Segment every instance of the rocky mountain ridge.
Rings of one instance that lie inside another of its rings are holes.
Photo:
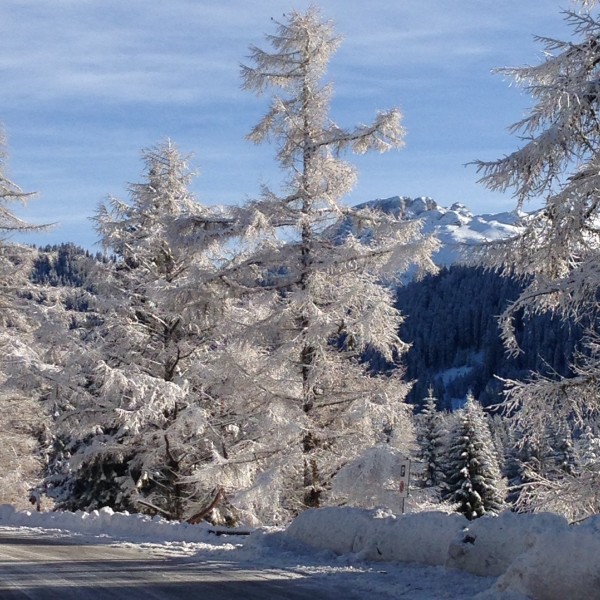
[[[394,196],[384,199],[377,199],[357,205],[355,208],[366,208],[378,210],[405,219],[420,219],[423,223],[423,232],[428,234],[435,233],[442,243],[442,248],[434,255],[434,260],[438,266],[449,266],[461,261],[468,253],[469,247],[483,242],[496,240],[516,235],[520,230],[519,221],[522,214],[515,211],[490,214],[475,215],[463,204],[455,203],[449,208],[442,207],[430,197],[421,197]]]

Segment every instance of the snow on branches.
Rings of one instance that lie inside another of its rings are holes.
[[[223,263],[218,252],[234,235],[233,219],[219,210],[200,206],[188,189],[191,176],[186,160],[170,141],[144,151],[145,181],[130,186],[130,203],[114,199],[99,208],[95,220],[104,247],[113,254],[114,259],[99,264],[92,276],[97,294],[94,305],[95,320],[82,330],[86,351],[73,349],[57,382],[61,389],[60,399],[59,436],[70,456],[62,487],[77,491],[66,494],[66,507],[87,508],[101,496],[119,509],[156,511],[170,518],[185,518],[198,513],[207,497],[214,496],[215,477],[214,468],[207,477],[205,465],[219,461],[216,457],[226,444],[216,424],[226,410],[215,398],[213,386],[221,383],[206,376],[217,357],[219,344],[226,334],[229,287],[218,277]]]
[[[253,299],[252,314],[247,316],[247,338],[261,343],[268,364],[261,367],[270,375],[262,377],[254,395],[283,400],[302,414],[302,433],[288,450],[290,461],[300,465],[293,507],[318,506],[326,501],[332,474],[366,448],[394,439],[394,431],[409,424],[402,402],[408,387],[397,376],[372,375],[360,355],[369,348],[392,362],[407,347],[396,335],[401,316],[394,306],[393,292],[380,284],[387,268],[393,262],[396,276],[413,266],[422,271],[435,271],[431,256],[438,243],[421,235],[419,224],[408,224],[381,213],[355,210],[342,205],[342,200],[355,184],[356,170],[339,157],[344,152],[385,151],[402,147],[404,134],[398,109],[380,112],[371,124],[344,129],[331,120],[328,110],[333,86],[321,83],[329,60],[339,44],[331,23],[322,21],[318,10],[311,8],[305,13],[292,12],[268,39],[270,50],[251,47],[250,64],[242,67],[243,87],[260,95],[272,91],[269,110],[248,136],[252,142],[274,141],[277,148],[276,158],[287,176],[284,195],[264,187],[262,197],[245,207],[267,226],[255,248],[254,263],[263,266],[264,291]],[[357,234],[342,236],[336,226],[343,218],[351,222]]]
[[[483,259],[486,264],[523,279],[526,285],[520,296],[503,314],[500,321],[506,347],[513,353],[519,352],[514,329],[517,318],[549,310],[580,321],[590,329],[582,350],[575,358],[572,378],[534,374],[529,381],[506,381],[506,409],[526,438],[541,437],[555,420],[568,422],[573,430],[580,429],[600,414],[597,389],[600,372],[597,329],[600,249],[600,21],[594,2],[581,2],[580,10],[565,11],[565,18],[574,32],[574,41],[537,38],[544,46],[544,60],[537,66],[499,69],[532,96],[535,103],[527,116],[512,126],[511,131],[520,135],[523,143],[516,151],[496,161],[476,161],[482,184],[492,190],[512,190],[520,210],[528,202],[542,203],[542,207],[521,219],[522,233],[513,238],[489,244],[484,250]],[[530,483],[522,496],[549,508],[557,503],[551,498],[564,487],[565,497],[572,497],[593,483],[588,473],[584,471],[549,479],[543,474],[529,473]],[[591,507],[597,502],[581,496],[579,504]]]
[[[590,7],[579,12],[566,11],[566,18],[574,30],[576,41],[568,43],[539,37],[545,47],[545,59],[540,65],[500,70],[532,95],[536,102],[529,115],[514,125],[511,129],[522,136],[524,144],[513,153],[496,161],[476,163],[482,175],[481,182],[490,189],[503,191],[512,189],[521,208],[528,201],[543,202],[542,208],[522,218],[523,232],[514,238],[489,244],[485,249],[484,260],[487,264],[524,279],[526,286],[519,298],[504,312],[501,321],[504,339],[509,350],[515,353],[519,351],[514,333],[515,319],[522,311],[525,315],[543,311],[552,311],[581,320],[587,325],[592,324],[598,307],[597,293],[600,282],[600,205],[598,196],[600,157],[600,122],[598,118],[600,103],[600,23]],[[584,408],[573,406],[576,413]],[[585,368],[589,375],[590,363]],[[542,379],[536,385],[541,389]]]
[[[515,238],[491,244],[487,256],[489,263],[526,279],[530,283],[507,315],[512,315],[520,309],[540,310],[555,309],[563,314],[577,316],[595,309],[600,272],[597,265],[600,248],[600,204],[598,199],[600,156],[600,122],[597,117],[600,99],[600,22],[588,10],[581,13],[568,11],[566,15],[579,41],[569,43],[539,37],[545,47],[545,60],[540,65],[499,70],[531,94],[536,102],[529,115],[512,126],[512,131],[521,135],[524,143],[518,150],[496,161],[476,161],[482,182],[488,189],[503,191],[512,190],[521,209],[527,201],[543,201],[543,208],[522,219],[523,233]],[[505,337],[511,349],[516,350],[510,319],[504,318]]]

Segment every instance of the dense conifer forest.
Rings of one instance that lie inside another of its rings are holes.
[[[470,390],[483,406],[489,407],[501,401],[502,383],[499,378],[524,380],[533,372],[569,376],[573,353],[579,348],[583,332],[582,325],[545,314],[526,319],[521,316],[517,323],[517,334],[522,353],[510,357],[503,346],[498,325],[498,316],[519,294],[523,287],[518,281],[481,268],[455,265],[443,268],[439,273],[396,287],[396,306],[406,318],[400,329],[400,338],[411,344],[410,350],[401,358],[406,370],[405,378],[414,384],[406,400],[418,407],[423,403],[431,387],[441,409],[450,410],[458,407]],[[112,259],[99,252],[94,253],[70,243],[41,247],[31,270],[31,282],[44,285],[74,287],[90,287],[87,275],[95,262],[106,262]]]
[[[427,395],[428,387],[432,387],[443,408],[448,410],[456,406],[456,399],[464,399],[469,391],[486,407],[501,401],[502,382],[497,378],[526,379],[533,372],[566,376],[571,375],[569,365],[582,336],[582,327],[570,320],[562,320],[549,313],[524,319],[520,314],[516,322],[517,336],[522,352],[515,356],[509,356],[503,346],[497,318],[518,296],[524,286],[517,281],[485,269],[457,265],[443,269],[440,273],[398,288],[397,293],[397,306],[406,317],[400,331],[401,338],[413,345],[404,358],[407,379],[415,382],[407,400],[419,405]]]

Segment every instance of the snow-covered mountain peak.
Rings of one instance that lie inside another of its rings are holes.
[[[367,208],[382,211],[404,219],[418,219],[422,221],[424,233],[435,233],[442,243],[442,247],[434,257],[434,261],[440,266],[448,266],[461,260],[469,246],[488,241],[497,240],[515,235],[520,231],[519,222],[520,216],[516,211],[493,214],[474,215],[466,206],[460,203],[454,203],[448,208],[443,207],[430,197],[420,197],[394,196],[386,199],[378,199],[357,205],[356,208]]]

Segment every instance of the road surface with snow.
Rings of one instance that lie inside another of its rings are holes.
[[[350,564],[327,553],[305,554],[298,550],[281,548],[261,551],[215,538],[215,545],[120,541],[110,536],[90,536],[40,528],[0,527],[0,599],[5,600],[72,600],[118,600],[164,600],[168,599],[237,600],[364,600],[370,598],[385,600],[404,598],[415,600],[466,599],[490,585],[488,580],[440,568],[417,565]]]
[[[1,600],[24,599],[56,600],[85,599],[99,599],[156,600],[201,598],[205,600],[249,599],[272,600],[286,598],[292,600],[360,598],[339,585],[316,588],[299,575],[279,570],[254,568],[224,559],[191,560],[182,557],[168,558],[138,546],[115,546],[106,538],[84,539],[33,532],[25,529],[13,530],[1,529],[0,534],[0,596]]]
[[[0,600],[23,598],[46,600],[94,599],[157,600],[167,598],[236,599],[387,600],[405,598],[412,600],[600,600],[600,514],[573,525],[558,515],[506,513],[469,522],[462,515],[426,512],[396,516],[380,509],[330,508],[306,510],[285,528],[219,530],[220,537],[209,524],[192,525],[136,514],[114,513],[109,507],[87,513],[16,511],[13,506],[0,506]]]

